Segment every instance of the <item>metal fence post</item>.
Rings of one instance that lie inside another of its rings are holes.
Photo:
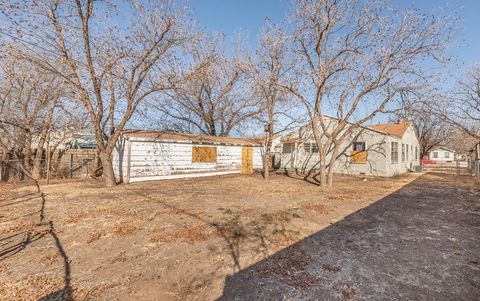
[[[69,176],[71,180],[73,177],[73,153],[70,153],[69,171]]]

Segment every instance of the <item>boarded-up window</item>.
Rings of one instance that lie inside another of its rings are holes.
[[[217,159],[217,151],[216,147],[203,147],[193,146],[192,149],[192,163],[216,163]]]
[[[367,163],[367,151],[352,151],[351,156],[351,162],[354,163]]]

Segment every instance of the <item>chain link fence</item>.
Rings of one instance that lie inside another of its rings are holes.
[[[470,159],[468,163],[468,166],[472,173],[472,175],[474,175],[479,178],[480,178],[480,160],[476,160]]]

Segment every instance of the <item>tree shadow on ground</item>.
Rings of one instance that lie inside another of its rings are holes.
[[[0,238],[0,262],[15,255],[24,250],[31,244],[49,237],[53,240],[59,254],[63,260],[64,275],[63,273],[64,286],[61,290],[51,293],[37,300],[73,300],[73,290],[71,286],[71,276],[70,261],[57,234],[52,220],[46,221],[45,216],[46,197],[43,192],[39,192],[8,199],[9,203],[3,206],[10,206],[21,203],[28,202],[32,202],[33,209],[36,203],[40,208],[28,214],[6,220],[0,219],[1,223],[32,216],[38,213],[38,220],[35,224],[32,229],[8,235]],[[17,240],[21,237],[20,241]]]
[[[342,220],[308,237],[233,275],[226,278],[223,294],[218,300],[423,300],[479,300],[480,296],[480,210],[480,200],[473,190],[455,186],[448,176],[433,180],[423,176],[365,208],[353,213]]]
[[[229,209],[219,208],[224,210],[224,217],[210,220],[201,214],[195,212],[169,203],[163,199],[152,197],[143,192],[139,191],[142,196],[167,208],[172,210],[177,214],[187,216],[204,225],[213,228],[218,236],[222,238],[227,248],[232,261],[232,271],[236,272],[241,270],[241,251],[243,246],[248,245],[264,257],[268,256],[270,249],[269,243],[273,238],[267,233],[267,229],[273,228],[277,230],[276,234],[280,235],[285,240],[289,239],[286,235],[286,226],[289,220],[295,217],[295,213],[285,210],[267,214],[265,213],[245,224],[241,222],[240,218],[244,212],[236,213]]]

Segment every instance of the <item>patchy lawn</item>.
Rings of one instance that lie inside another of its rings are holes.
[[[43,194],[36,193],[33,187],[20,187],[4,186],[1,191],[0,209],[0,299],[13,300],[29,300],[62,298],[115,300],[134,299],[161,300],[214,300],[222,295],[226,276],[234,274],[363,208],[403,187],[419,175],[412,174],[390,179],[369,179],[365,181],[357,177],[337,176],[334,189],[322,188],[298,178],[275,174],[268,183],[259,176],[239,176],[170,181],[160,181],[121,185],[112,189],[102,187],[99,182],[87,181],[54,184],[42,187]],[[327,264],[324,269],[335,272],[339,267]],[[300,271],[308,263],[294,261]],[[345,294],[354,289],[346,287]]]

